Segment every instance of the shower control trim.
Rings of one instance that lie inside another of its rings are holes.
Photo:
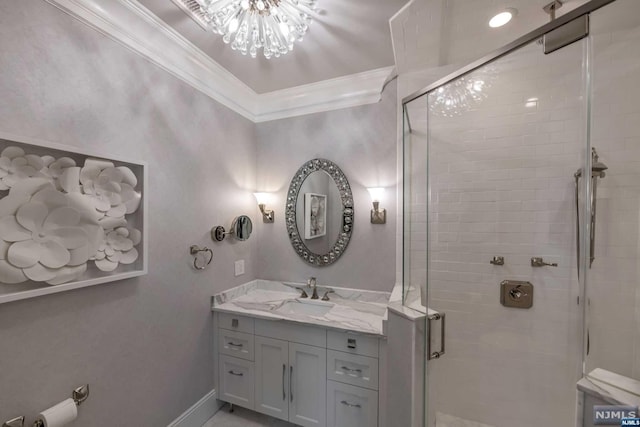
[[[503,306],[514,308],[524,308],[526,309],[532,307],[533,303],[533,286],[530,282],[510,280],[504,280],[500,285],[500,301]]]

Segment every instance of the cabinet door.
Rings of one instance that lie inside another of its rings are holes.
[[[255,410],[268,415],[288,421],[289,413],[288,403],[289,387],[288,350],[289,346],[288,342],[270,338],[255,336]]]
[[[303,427],[326,427],[326,349],[295,343],[289,343],[289,372],[290,376],[289,421]]]
[[[327,381],[327,427],[377,427],[378,423],[378,393],[375,391],[340,383],[335,381]]]
[[[231,403],[250,409],[254,409],[254,363],[238,358],[220,355],[219,370],[220,368],[219,377],[220,395],[219,399]]]

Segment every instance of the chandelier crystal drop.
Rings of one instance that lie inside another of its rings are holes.
[[[295,41],[301,41],[311,22],[311,13],[316,7],[316,0],[197,0],[204,15],[205,20],[214,33],[222,35],[224,43],[231,44],[232,49],[237,50],[244,55],[248,54],[254,58],[258,55],[258,50],[262,49],[265,58],[278,57],[287,53],[292,50]]]

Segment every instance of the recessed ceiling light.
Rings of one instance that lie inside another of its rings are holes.
[[[513,17],[518,13],[516,9],[509,8],[499,13],[492,18],[489,22],[489,26],[493,28],[497,28],[502,26],[510,22]]]

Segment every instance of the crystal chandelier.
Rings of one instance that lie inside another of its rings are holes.
[[[265,58],[278,57],[287,53],[292,50],[295,41],[301,41],[311,22],[310,12],[315,9],[316,0],[197,0],[204,15],[205,20],[215,33],[222,35],[225,43],[231,43],[232,49],[237,50],[245,56],[248,52],[254,59],[261,47]]]

